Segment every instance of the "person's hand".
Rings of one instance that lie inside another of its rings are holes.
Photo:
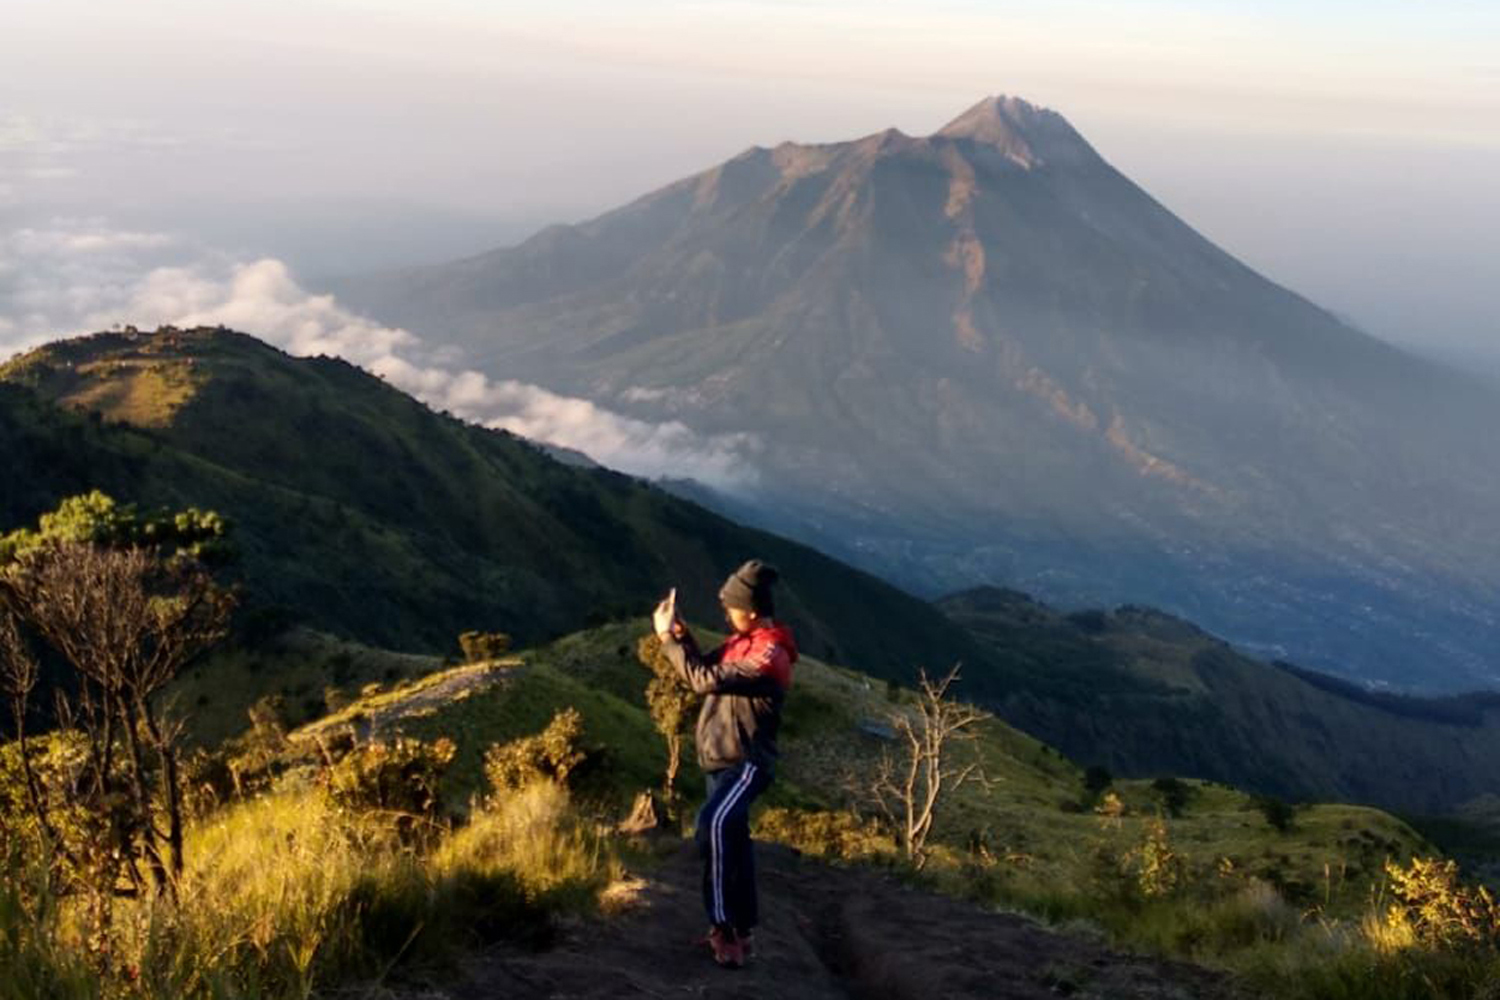
[[[674,633],[677,620],[675,601],[676,597],[675,587],[662,602],[656,606],[652,616],[654,629],[659,638]]]

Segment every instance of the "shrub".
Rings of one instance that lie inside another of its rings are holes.
[[[1408,941],[1432,948],[1467,946],[1500,947],[1500,906],[1485,886],[1468,887],[1461,883],[1455,861],[1414,857],[1406,867],[1387,860],[1385,868],[1393,901],[1384,914],[1384,933],[1379,940],[1389,944]]]
[[[780,842],[812,855],[830,859],[849,861],[892,860],[897,856],[897,846],[891,836],[873,819],[866,819],[848,811],[818,811],[781,808],[769,808],[758,817],[755,833],[758,838]]]
[[[35,860],[43,852],[44,833],[39,817],[32,807],[21,755],[22,741],[0,742],[0,830],[6,834],[3,843],[19,852],[24,848],[30,851],[26,860]],[[42,797],[62,799],[56,790],[74,781],[82,769],[88,746],[83,735],[68,729],[26,739],[25,746],[32,776]],[[47,815],[53,834],[58,836],[64,857],[80,857],[86,854],[90,823],[89,813],[80,803],[70,802],[63,808],[51,810]]]
[[[1085,771],[1082,778],[1083,788],[1091,799],[1096,797],[1110,787],[1113,782],[1113,777],[1111,773],[1105,766],[1095,764],[1088,767]]]
[[[579,745],[583,730],[582,716],[576,709],[569,707],[557,712],[544,730],[540,733],[516,739],[504,744],[492,745],[485,754],[484,771],[491,787],[497,793],[518,789],[539,780],[554,781],[565,785],[570,775],[587,757]]]
[[[646,702],[655,728],[663,738],[668,754],[663,786],[665,797],[669,805],[675,800],[675,781],[681,765],[681,752],[684,739],[690,730],[695,709],[701,699],[678,677],[676,669],[663,652],[660,639],[652,634],[641,638],[637,647],[637,659],[653,674],[646,688]]]
[[[502,632],[485,632],[472,630],[461,633],[457,638],[466,663],[475,663],[500,658],[510,650],[512,641],[511,636]]]
[[[1122,819],[1128,812],[1126,805],[1117,793],[1110,791],[1105,794],[1094,808],[1094,813],[1100,817],[1100,822],[1106,826],[1118,827]]]
[[[1172,893],[1181,885],[1184,875],[1184,863],[1182,858],[1173,848],[1170,841],[1167,823],[1157,818],[1148,824],[1142,842],[1129,853],[1129,865],[1135,875],[1137,887],[1142,896],[1148,898],[1164,896]]]
[[[1173,818],[1180,817],[1187,804],[1192,798],[1193,790],[1191,786],[1176,777],[1164,776],[1156,779],[1152,784],[1152,790],[1157,796],[1163,809]]]
[[[1255,806],[1262,814],[1270,826],[1279,832],[1286,833],[1292,829],[1296,811],[1296,807],[1279,798],[1268,795],[1256,796],[1254,802]]]
[[[341,807],[390,814],[402,834],[409,833],[419,825],[430,825],[441,813],[440,781],[457,753],[454,742],[445,738],[428,743],[405,736],[390,741],[369,743],[356,747],[323,773],[322,780],[330,800]]]

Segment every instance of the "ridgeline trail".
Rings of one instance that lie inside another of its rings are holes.
[[[1092,937],[1054,932],[1020,916],[992,912],[967,902],[906,886],[876,871],[828,866],[777,845],[757,844],[763,922],[756,935],[757,955],[744,970],[717,969],[700,941],[705,931],[698,888],[701,870],[692,844],[675,846],[649,871],[637,872],[613,894],[615,914],[560,927],[550,946],[538,952],[504,944],[472,956],[456,977],[422,989],[396,991],[401,1000],[476,1000],[494,998],[712,997],[751,1000],[926,1000],[974,998],[1037,1000],[1062,996],[1103,1000],[1248,1000],[1248,995],[1220,973],[1189,964],[1113,952]]]

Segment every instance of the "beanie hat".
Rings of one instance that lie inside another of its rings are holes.
[[[777,570],[757,559],[750,559],[730,575],[719,591],[719,597],[724,606],[745,611],[753,611],[762,616],[774,615],[774,602],[771,588],[780,576]]]

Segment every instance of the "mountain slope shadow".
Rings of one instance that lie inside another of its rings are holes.
[[[911,1000],[934,998],[1052,998],[1241,1000],[1245,995],[1219,973],[1191,965],[1111,952],[1094,940],[1050,931],[1024,918],[906,886],[876,872],[823,865],[778,845],[758,845],[763,926],[757,930],[757,955],[743,971],[718,970],[699,941],[704,931],[698,893],[699,867],[694,847],[683,843],[643,878],[622,913],[565,927],[548,951],[528,952],[510,945],[498,947],[469,960],[458,980],[420,994],[425,1000],[468,1000],[481,997],[574,998],[693,996],[740,998]]]

